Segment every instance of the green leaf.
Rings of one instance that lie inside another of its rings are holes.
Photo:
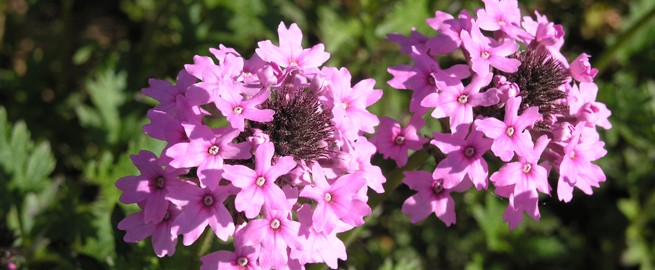
[[[126,76],[125,72],[115,73],[112,69],[108,69],[100,73],[94,78],[86,82],[86,87],[96,111],[102,121],[101,126],[96,126],[106,132],[107,136],[107,141],[112,144],[117,142],[119,137],[121,125],[120,121],[119,108],[125,101],[124,91],[126,84]],[[93,114],[87,110],[78,110],[78,116],[89,121],[86,123],[98,124],[94,121]]]

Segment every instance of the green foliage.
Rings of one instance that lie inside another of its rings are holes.
[[[222,44],[233,47],[247,57],[253,54],[259,40],[275,39],[278,22],[297,22],[303,31],[305,44],[324,43],[331,56],[328,65],[347,66],[355,79],[374,78],[385,96],[371,109],[376,114],[406,121],[410,92],[393,90],[385,83],[391,78],[385,67],[410,63],[409,58],[398,53],[398,46],[384,40],[391,31],[408,35],[412,27],[428,35],[436,32],[424,23],[437,9],[453,13],[482,6],[480,1],[342,0],[313,1],[293,0],[181,0],[138,0],[82,1],[17,0],[0,2],[0,222],[0,251],[9,250],[20,269],[197,269],[197,255],[217,250],[222,244],[209,237],[188,248],[179,244],[174,257],[157,259],[148,240],[136,244],[124,242],[116,224],[138,208],[117,203],[121,192],[114,187],[117,178],[138,174],[129,157],[143,148],[160,154],[164,144],[144,135],[141,127],[147,123],[146,112],[155,102],[139,93],[150,77],[172,79],[194,55],[208,55],[208,48]],[[584,51],[592,55],[592,61],[602,61],[602,74],[596,78],[600,88],[598,99],[611,109],[614,128],[602,133],[609,154],[598,162],[609,178],[592,197],[577,193],[572,202],[564,205],[554,197],[541,198],[541,222],[526,219],[519,228],[511,232],[501,218],[508,202],[493,195],[492,191],[456,194],[457,224],[447,227],[434,216],[414,225],[399,211],[403,201],[413,193],[402,185],[382,199],[371,193],[372,200],[383,201],[363,228],[342,237],[351,237],[347,262],[339,264],[342,269],[464,269],[589,268],[606,269],[629,268],[652,269],[655,265],[655,166],[655,84],[651,67],[655,64],[653,0],[617,1],[608,0],[570,1],[519,0],[525,11],[536,9],[567,28],[564,50],[571,59]],[[426,134],[441,130],[441,125],[427,116]],[[375,162],[387,172],[395,165],[376,156]],[[418,166],[431,169],[430,162]]]

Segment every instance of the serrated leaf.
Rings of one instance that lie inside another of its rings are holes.
[[[50,145],[46,142],[42,142],[35,148],[33,150],[27,162],[26,172],[24,180],[32,182],[38,186],[44,186],[44,181],[46,181],[48,176],[54,170],[55,166],[55,161],[50,149]]]
[[[124,91],[126,84],[126,74],[123,72],[117,73],[109,69],[99,74],[93,79],[86,82],[86,86],[92,102],[102,120],[102,125],[100,128],[106,132],[108,142],[113,143],[117,142],[121,126],[120,122],[119,107],[125,102]]]

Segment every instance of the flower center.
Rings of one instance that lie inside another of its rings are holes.
[[[569,155],[571,159],[575,159],[576,155],[575,151],[571,151]]]
[[[506,22],[500,19],[497,21],[498,25],[503,26],[507,25],[506,24]]]
[[[270,222],[270,225],[271,229],[276,230],[280,228],[281,224],[280,220],[276,218],[274,219]]]
[[[214,156],[218,154],[219,152],[219,148],[220,150],[219,146],[215,145],[213,145],[208,149],[207,153],[210,155]]]
[[[211,207],[215,202],[215,200],[213,196],[209,194],[206,194],[203,198],[202,202],[205,207]]]
[[[508,127],[507,127],[506,131],[506,135],[510,137],[513,136],[514,132],[515,133],[514,127],[510,127],[512,126]]]
[[[444,189],[443,184],[443,179],[437,179],[433,184],[433,193],[436,195],[438,195],[442,193]]]
[[[344,110],[347,110],[349,106],[348,102],[342,102],[342,106]]]
[[[476,152],[475,148],[471,146],[467,146],[464,150],[464,154],[465,156],[470,158],[470,157],[474,156]]]
[[[259,129],[268,136],[270,140],[275,146],[275,155],[280,156],[293,156],[296,161],[302,160],[309,161],[336,156],[332,147],[334,143],[334,126],[331,121],[333,117],[331,109],[325,109],[320,101],[317,91],[304,88],[289,81],[290,86],[272,91],[270,99],[261,104],[261,109],[272,109],[275,113],[272,121],[264,123],[255,121],[248,121],[250,127]],[[335,106],[343,106],[347,104],[337,101]]]
[[[458,103],[463,104],[467,103],[468,99],[468,96],[466,95],[460,95],[457,99]]]
[[[167,211],[165,214],[164,219],[163,217],[163,221],[165,221],[170,220],[170,219],[172,216],[170,212],[171,211]]]
[[[260,187],[261,187],[266,183],[266,179],[262,176],[260,176],[256,178],[255,184]]]
[[[248,265],[249,260],[245,257],[239,257],[237,260],[237,265],[239,265],[241,267],[246,267],[244,266]]]
[[[243,112],[243,108],[241,106],[237,106],[233,108],[233,113],[238,115],[242,113]]]
[[[405,139],[405,137],[401,135],[400,135],[395,138],[394,143],[397,145],[402,145],[404,143]]]
[[[330,202],[333,198],[331,194],[331,193],[328,192],[324,194],[324,199],[326,202]]]
[[[159,189],[163,189],[165,186],[166,181],[165,180],[163,177],[159,176],[159,177],[155,179],[155,183],[154,183],[156,188]]]
[[[482,58],[487,59],[490,57],[490,53],[486,51],[482,51],[480,55]]]
[[[530,163],[527,163],[523,165],[523,172],[527,174],[528,173],[530,172],[532,167]]]
[[[427,83],[432,86],[435,86],[436,84],[435,78],[432,76],[428,76],[427,79]]]

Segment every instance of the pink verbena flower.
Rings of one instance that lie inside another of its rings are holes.
[[[172,232],[175,226],[174,223],[181,210],[175,205],[166,201],[165,207],[167,210],[164,216],[161,220],[151,223],[145,222],[144,213],[143,211],[134,213],[128,216],[118,224],[118,229],[126,231],[123,241],[130,242],[138,242],[150,236],[152,241],[152,245],[155,252],[158,257],[171,256],[175,253],[178,235]]]
[[[589,129],[584,126],[585,122],[581,122],[576,125],[572,137],[568,143],[564,145],[564,148],[559,165],[560,176],[558,182],[558,196],[561,201],[568,202],[572,199],[573,192],[573,188],[576,187],[588,195],[593,193],[592,187],[599,187],[599,183],[604,182],[606,178],[601,168],[591,162],[603,157],[607,152],[604,148],[604,142],[600,141],[594,136],[588,136],[583,139],[584,131]]]
[[[186,173],[186,170],[164,169],[158,162],[157,156],[151,152],[143,150],[136,155],[131,155],[131,160],[140,171],[142,175],[136,176],[127,176],[117,180],[116,187],[123,191],[119,200],[124,204],[141,203],[144,205],[143,210],[143,223],[159,223],[165,216],[169,208],[165,197],[170,191],[180,186],[180,182],[177,178],[178,175]]]
[[[413,190],[417,191],[417,193],[405,201],[402,207],[402,212],[410,215],[410,221],[414,223],[418,222],[424,219],[432,213],[444,222],[448,227],[456,222],[455,207],[455,203],[450,194],[452,191],[459,192],[469,189],[471,185],[470,180],[466,179],[457,186],[450,189],[443,187],[444,179],[448,174],[445,170],[437,168],[432,175],[428,172],[422,171],[408,171],[404,173],[405,177],[402,181],[406,184]]]
[[[330,54],[324,51],[324,44],[318,44],[309,49],[303,49],[301,44],[302,40],[302,33],[298,26],[294,23],[290,25],[288,30],[283,22],[278,25],[279,47],[272,44],[271,40],[262,41],[258,43],[259,48],[255,50],[258,56],[265,61],[274,63],[283,68],[296,67],[308,71],[318,68],[329,59]]]
[[[510,39],[497,44],[483,35],[477,25],[473,24],[470,32],[464,31],[461,32],[461,37],[463,46],[467,50],[472,63],[471,67],[474,72],[483,77],[488,75],[490,71],[489,68],[491,66],[502,71],[511,73],[517,71],[518,67],[521,63],[518,59],[506,58],[517,51],[519,47],[517,43]]]
[[[346,260],[345,246],[335,235],[363,225],[364,217],[371,214],[367,193],[369,187],[381,193],[385,179],[380,168],[370,163],[376,148],[363,135],[374,131],[380,119],[366,109],[381,98],[382,91],[374,88],[375,81],[369,78],[354,83],[346,68],[320,67],[329,57],[321,43],[306,50],[302,48],[302,34],[295,23],[286,28],[283,22],[278,28],[279,46],[274,46],[271,41],[262,41],[251,59],[245,59],[234,49],[222,45],[209,50],[213,57],[195,56],[192,64],[187,64],[176,86],[159,82],[152,83],[148,92],[169,105],[154,108],[147,114],[151,122],[143,128],[146,134],[166,143],[159,158],[153,155],[152,165],[134,161],[143,176],[126,177],[116,183],[124,192],[124,202],[137,203],[146,209],[159,202],[159,207],[172,204],[182,209],[180,215],[166,227],[166,233],[176,238],[181,234],[185,245],[192,244],[209,225],[221,241],[232,241],[234,252],[220,251],[202,258],[204,268],[251,268],[302,269],[306,263],[326,263],[335,269],[338,259]],[[147,236],[159,220],[151,223],[154,210],[144,210],[145,214],[130,216],[124,223],[130,235],[137,233]],[[147,189],[155,178],[142,171],[153,166],[166,174],[166,193]],[[312,192],[324,192],[323,197],[311,196]],[[300,190],[307,196],[298,202]],[[332,196],[327,202],[324,194]]]
[[[462,124],[456,127],[455,133],[437,133],[433,134],[434,139],[430,142],[439,148],[443,153],[447,154],[446,158],[439,162],[437,168],[446,170],[449,174],[444,177],[443,187],[450,189],[458,185],[468,177],[478,190],[487,188],[488,166],[482,155],[491,149],[492,140],[483,137],[483,133],[474,129],[469,133],[472,125],[466,124]]]
[[[440,151],[424,148],[415,150],[420,157],[430,154],[435,158],[437,169],[432,179],[443,179],[441,186],[447,189],[468,181],[475,185],[478,190],[487,188],[487,175],[492,172],[492,183],[498,195],[510,198],[504,218],[511,228],[516,228],[522,221],[524,212],[534,219],[539,219],[538,192],[549,194],[550,188],[546,180],[551,173],[559,177],[557,186],[559,200],[571,201],[575,187],[590,195],[605,179],[602,170],[592,162],[606,154],[595,126],[610,129],[612,124],[607,120],[612,113],[604,104],[596,101],[598,88],[593,81],[598,72],[589,65],[589,56],[585,54],[570,62],[560,50],[564,42],[564,26],[553,23],[537,11],[534,16],[522,17],[517,0],[483,0],[485,6],[472,14],[463,9],[458,17],[439,11],[425,22],[438,33],[429,36],[413,30],[411,38],[404,38],[395,34],[388,38],[401,46],[401,53],[408,55],[412,63],[388,68],[394,79],[387,82],[393,88],[413,91],[409,107],[412,119],[421,119],[429,109],[438,122],[426,126],[440,127],[442,132],[435,132],[430,140]],[[385,157],[390,155],[390,141],[399,132],[388,127],[394,121],[384,120],[374,140]],[[417,197],[406,203],[403,209],[413,221],[428,215],[430,209],[418,209]],[[481,154],[473,159],[463,158],[462,149],[476,144],[474,140],[484,141]],[[500,171],[488,172],[487,164],[497,163]],[[442,69],[442,63],[457,63],[449,68]],[[490,148],[496,157],[482,154]],[[463,64],[471,75],[459,71]],[[444,220],[448,225],[450,215],[446,215]],[[423,203],[430,201],[421,194]],[[455,68],[458,72],[444,72]],[[409,186],[417,184],[410,181]]]
[[[321,167],[317,164],[312,167],[313,176],[313,185],[305,187],[299,195],[317,201],[317,204],[312,217],[314,229],[318,232],[331,233],[334,229],[339,221],[341,221],[354,227],[364,224],[363,217],[371,214],[371,210],[366,203],[355,196],[366,184],[365,180],[353,174],[343,176],[337,179],[330,184],[325,177]]]
[[[269,98],[269,91],[263,90],[254,96],[248,99],[244,100],[243,96],[238,92],[234,91],[223,91],[220,98],[213,101],[216,106],[227,119],[232,127],[241,131],[245,131],[245,119],[260,122],[268,122],[273,120],[274,111],[267,109],[259,109],[258,106]],[[226,88],[234,89],[236,84],[230,83],[225,83]],[[226,80],[226,82],[231,82],[230,80]]]
[[[172,231],[175,234],[184,234],[183,244],[188,246],[194,243],[204,231],[206,226],[210,226],[216,236],[223,241],[234,234],[235,226],[231,215],[224,204],[225,199],[236,192],[233,186],[218,186],[213,190],[209,188],[201,188],[185,181],[184,184],[169,192],[167,199],[173,203],[181,207],[182,211],[173,223],[178,227]]]
[[[183,124],[190,141],[178,143],[172,146],[166,150],[165,155],[172,159],[170,166],[177,168],[186,168],[197,167],[197,175],[199,179],[201,187],[208,187],[212,189],[217,186],[222,174],[224,159],[249,159],[251,155],[249,151],[250,145],[246,143],[234,144],[230,142],[239,135],[239,130],[229,128],[216,130],[212,130],[208,127],[201,125],[191,125]]]
[[[525,156],[519,156],[518,162],[507,163],[497,172],[490,177],[491,182],[497,187],[496,191],[499,195],[510,198],[510,203],[505,214],[505,219],[509,224],[510,228],[514,228],[522,222],[523,211],[535,220],[539,220],[540,216],[538,206],[538,195],[537,191],[549,195],[550,193],[550,188],[547,177],[548,171],[544,164],[539,164],[539,159],[550,141],[544,134],[536,142],[533,150],[525,153]],[[504,193],[509,191],[509,194]]]
[[[262,144],[258,147],[255,153],[255,171],[243,165],[226,165],[223,177],[231,181],[232,185],[241,189],[237,194],[235,200],[235,208],[239,211],[243,211],[247,218],[254,218],[260,214],[262,206],[266,206],[270,209],[287,209],[287,202],[285,196],[282,190],[275,182],[279,177],[288,173],[296,166],[296,162],[289,156],[282,157],[276,160],[275,164],[271,166],[271,160],[274,154],[274,146],[271,142]]]
[[[381,124],[378,129],[378,134],[371,138],[371,142],[377,147],[377,151],[382,154],[384,158],[392,158],[400,168],[406,165],[408,158],[408,150],[419,150],[427,142],[427,138],[422,137],[418,135],[417,131],[425,125],[425,121],[422,119],[417,117],[413,117],[405,128],[402,128],[399,123],[392,119],[387,117],[380,118]]]
[[[291,250],[291,258],[297,258],[302,264],[309,263],[325,262],[331,269],[338,269],[338,259],[346,261],[347,257],[345,244],[338,238],[336,234],[349,230],[351,226],[338,221],[336,228],[329,233],[316,231],[315,227],[311,226],[313,223],[311,206],[304,204],[297,211],[298,219],[301,225],[299,232],[305,244],[305,250]]]
[[[584,83],[588,83],[592,82],[598,71],[597,69],[591,67],[589,60],[590,55],[583,53],[573,61],[570,66],[571,75],[579,82]]]
[[[520,156],[525,156],[533,146],[532,138],[526,128],[533,126],[538,121],[542,119],[537,107],[531,107],[527,109],[518,117],[519,106],[522,100],[519,96],[508,100],[505,106],[505,117],[504,122],[494,118],[489,118],[476,120],[476,129],[483,132],[486,136],[493,139],[491,147],[492,152],[506,162],[512,159],[515,151]]]
[[[300,224],[298,222],[288,219],[289,213],[289,209],[285,210],[275,210],[267,211],[263,219],[251,220],[244,229],[244,245],[256,245],[261,244],[262,249],[260,254],[259,261],[262,268],[269,269],[273,267],[283,269],[287,264],[288,259],[287,250],[289,247],[296,250],[303,250],[304,247],[298,239]]]

